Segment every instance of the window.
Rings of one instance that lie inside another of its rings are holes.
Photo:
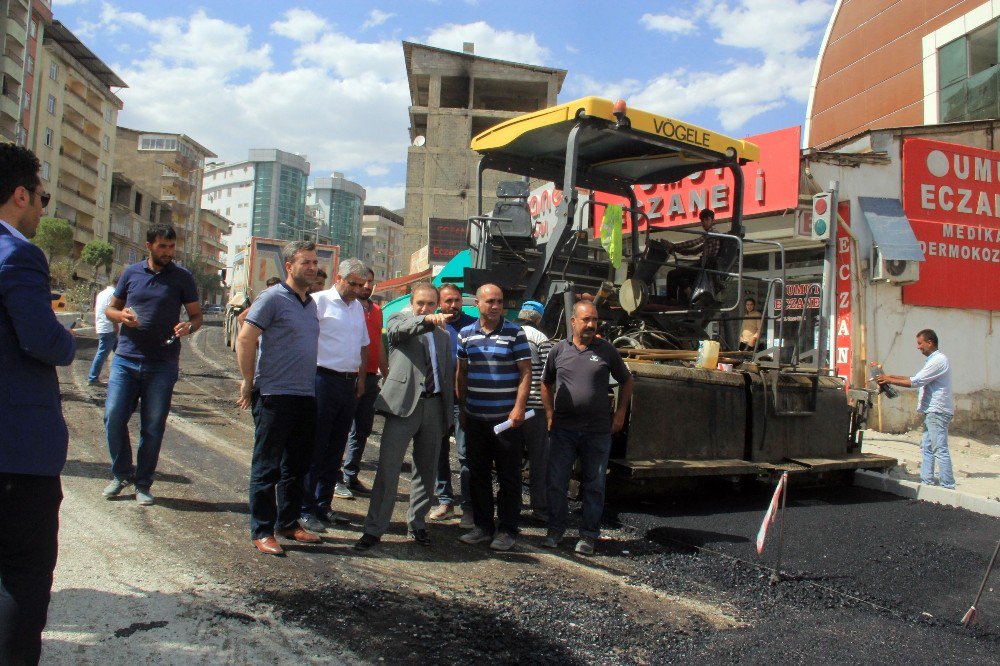
[[[36,38],[37,32],[37,23],[32,19],[29,23],[29,34],[32,39]]]
[[[50,79],[54,81],[58,81],[58,77],[59,69],[57,63],[51,63],[49,69],[48,75]]]
[[[28,74],[33,74],[34,70],[34,58],[29,54],[26,59],[26,68]]]
[[[49,181],[50,179],[50,163],[46,162],[42,162],[41,169],[41,176],[44,180]]]
[[[103,209],[105,206],[105,194],[103,191],[98,194],[98,207]]]
[[[107,164],[103,163],[100,166],[100,176],[102,180],[107,180]]]
[[[56,98],[50,94],[47,99],[47,111],[51,114],[55,115],[56,103]]]
[[[104,135],[102,141],[103,150],[108,151],[110,150],[110,138],[108,135]]]
[[[109,123],[109,124],[113,122],[113,112],[112,108],[109,104],[104,110],[104,118],[105,122]]]
[[[46,128],[44,132],[44,145],[52,148],[53,142],[53,132],[51,128]]]
[[[998,23],[994,21],[942,47],[938,52],[939,115],[941,122],[950,122],[1000,117],[1000,44],[998,40]]]
[[[23,108],[26,109],[30,108],[31,100],[31,94],[28,92],[24,92],[23,104]]]

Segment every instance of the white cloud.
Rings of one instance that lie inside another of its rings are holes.
[[[434,29],[425,41],[428,45],[461,52],[465,41],[475,43],[475,54],[479,56],[544,66],[551,56],[549,50],[539,44],[534,34],[498,30],[483,21],[466,24],[448,24]]]
[[[391,210],[395,210],[402,209],[405,204],[405,184],[395,184],[397,185],[383,186],[367,187],[365,205],[381,206]]]
[[[646,13],[641,17],[640,21],[647,29],[670,34],[686,34],[693,33],[696,29],[696,24],[691,19],[667,14],[654,14]]]
[[[384,24],[388,19],[397,15],[395,14],[386,12],[376,9],[372,9],[368,17],[362,24],[361,29],[364,30]]]
[[[329,27],[326,20],[313,12],[297,8],[292,8],[285,12],[283,20],[272,23],[270,27],[274,33],[292,40],[300,42],[311,42]]]
[[[600,82],[584,77],[574,77],[572,84],[574,88],[600,91],[601,95],[612,99],[626,98],[631,106],[656,113],[684,118],[708,109],[713,110],[724,131],[735,132],[756,116],[792,103],[803,104],[807,99],[815,62],[813,53],[805,53],[806,47],[814,43],[830,16],[833,4],[828,0],[742,0],[721,4],[711,0],[700,0],[700,4],[690,9],[690,18],[664,14],[659,15],[645,14],[640,21],[649,30],[677,33],[696,31],[703,22],[714,31],[717,44],[744,51],[729,60],[720,59],[717,66],[696,70],[677,69],[665,71],[647,80],[628,79],[616,82]]]
[[[388,167],[384,165],[380,164],[375,164],[369,166],[365,168],[365,173],[370,176],[377,177],[388,175],[389,171]]]
[[[405,69],[400,41],[360,42],[348,36],[330,31],[314,42],[300,46],[295,53],[295,61],[297,65],[316,65],[345,77],[361,77],[367,75],[373,75],[379,78],[395,80],[405,88],[406,84]]]

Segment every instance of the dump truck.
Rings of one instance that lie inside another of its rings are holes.
[[[755,241],[776,247],[784,267],[784,250],[778,242],[746,239],[742,221],[743,166],[758,159],[759,147],[679,120],[629,108],[624,102],[588,97],[509,119],[474,137],[470,147],[481,155],[476,184],[478,211],[469,221],[470,266],[464,269],[463,290],[470,295],[485,283],[499,284],[512,311],[524,300],[541,300],[545,307],[541,328],[552,338],[566,337],[573,303],[582,298],[594,299],[602,320],[600,334],[618,347],[636,380],[625,428],[613,438],[608,482],[617,487],[650,488],[664,480],[702,476],[761,476],[788,473],[841,478],[854,469],[883,469],[895,465],[894,459],[861,452],[862,436],[874,392],[861,387],[847,391],[844,380],[827,367],[825,349],[789,346],[783,333],[784,311],[768,313],[780,345],[744,352],[722,349],[723,366],[692,367],[713,323],[741,316],[743,286],[750,278],[742,273],[744,247]],[[694,262],[678,257],[673,244],[651,237],[647,214],[637,203],[636,186],[673,183],[699,172],[722,169],[732,175],[729,229],[672,231],[719,242],[711,262]],[[552,182],[562,193],[555,226],[543,243],[538,241],[527,204],[531,183]],[[621,263],[616,269],[593,229],[607,207],[593,193],[610,194],[624,202]],[[491,211],[483,211],[484,173],[514,174],[519,180],[498,180],[496,204]],[[785,293],[784,272],[765,278],[768,300]],[[675,288],[682,274],[689,288]]]
[[[240,324],[240,314],[249,308],[255,296],[266,288],[266,283],[269,278],[276,277],[283,281],[286,277],[281,253],[283,248],[289,241],[260,237],[251,237],[243,248],[234,258],[229,285],[229,297],[225,308],[224,325],[224,338],[226,345],[235,350],[236,340]],[[316,244],[319,261],[319,267],[325,271],[329,277],[328,282],[335,275],[339,261],[339,245]]]

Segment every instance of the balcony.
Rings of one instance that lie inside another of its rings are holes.
[[[27,40],[27,35],[25,29],[25,22],[23,19],[17,20],[12,15],[6,22],[5,28],[7,35],[17,41],[22,48],[23,48]]]
[[[200,238],[202,242],[211,247],[215,248],[220,251],[225,251],[228,249],[226,244],[219,239],[215,238],[211,236],[206,236],[202,235]]]
[[[95,235],[92,229],[88,227],[77,226],[73,230],[73,238],[75,242],[85,245],[95,239]]]
[[[98,173],[96,169],[88,165],[81,160],[66,153],[62,154],[62,168],[82,181],[87,182],[96,182]]]
[[[69,114],[64,114],[63,119],[63,134],[70,139],[82,147],[91,144],[100,149],[100,140],[86,133],[82,123],[79,124],[70,119]]]
[[[16,81],[21,81],[23,77],[23,61],[20,56],[8,50],[5,54],[4,61],[2,65],[2,71]]]
[[[19,118],[19,102],[17,94],[7,92],[0,96],[0,113],[9,117],[10,118],[15,120]]]
[[[93,207],[96,206],[96,200],[87,195],[82,193],[77,187],[70,185],[65,181],[61,179],[58,182],[58,187],[60,191],[59,198],[66,204],[80,211],[93,211]]]

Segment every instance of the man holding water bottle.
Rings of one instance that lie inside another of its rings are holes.
[[[109,319],[120,326],[119,343],[111,366],[104,417],[114,479],[102,492],[110,500],[134,483],[136,503],[143,506],[153,505],[154,499],[150,491],[179,369],[180,338],[194,333],[202,324],[202,314],[195,281],[190,271],[173,263],[177,234],[170,225],[152,225],[147,232],[148,258],[124,268],[106,312]],[[138,405],[140,412],[140,437],[134,464],[127,422]],[[186,310],[188,321],[180,321],[181,305]]]

